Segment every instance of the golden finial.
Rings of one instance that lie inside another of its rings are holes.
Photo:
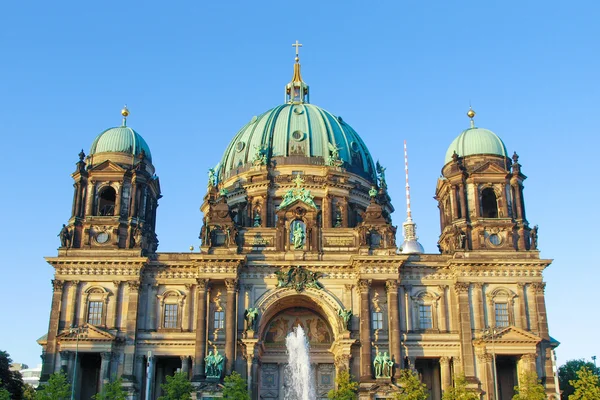
[[[125,105],[121,111],[121,115],[123,116],[123,126],[126,126],[126,120],[130,113],[127,107],[127,105]]]
[[[192,253],[194,250],[194,246],[190,246],[189,249]]]
[[[468,110],[467,115],[471,120],[471,128],[474,128],[474,123],[473,118],[474,118],[476,114],[474,110],[470,107],[469,112]]]

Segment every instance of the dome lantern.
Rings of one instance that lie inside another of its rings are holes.
[[[303,46],[296,39],[296,43],[291,45],[296,48],[296,54],[294,67],[294,71],[292,79],[285,87],[285,103],[292,104],[296,104],[309,103],[309,87],[302,79],[301,75],[298,49]]]

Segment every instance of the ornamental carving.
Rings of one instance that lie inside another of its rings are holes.
[[[371,280],[359,280],[357,283],[357,285],[358,289],[361,294],[368,293],[370,288],[371,282]]]
[[[542,282],[538,282],[536,283],[532,283],[531,286],[537,294],[538,293],[544,293],[545,289],[546,283]]]
[[[209,282],[209,279],[197,279],[197,289],[202,290],[206,290],[208,286]]]
[[[140,285],[139,281],[130,281],[126,282],[128,283],[129,290],[132,291],[137,292],[139,289]]]
[[[386,283],[386,288],[388,292],[392,291],[393,292],[397,292],[398,288],[398,282],[395,280],[387,280]]]
[[[348,370],[349,368],[351,358],[351,354],[340,354],[336,356],[334,362],[339,371]]]
[[[238,282],[237,279],[225,279],[224,281],[227,291],[233,291],[237,290],[238,286]]]
[[[283,197],[283,202],[279,205],[278,210],[283,209],[294,202],[298,200],[303,202],[316,210],[318,208],[314,202],[314,197],[309,190],[303,187],[304,179],[298,174],[293,182],[296,184],[296,187],[287,191]]]
[[[459,294],[467,294],[469,290],[469,283],[457,282],[454,286],[455,291]]]
[[[300,266],[290,267],[287,271],[281,270],[277,271],[276,274],[278,281],[277,288],[292,288],[299,292],[301,292],[307,288],[322,289],[323,285],[317,280],[323,276],[323,274],[319,272],[312,272]]]
[[[55,279],[51,281],[53,288],[54,291],[62,291],[64,285],[64,281]]]

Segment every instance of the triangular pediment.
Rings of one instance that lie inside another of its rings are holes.
[[[281,205],[278,209],[279,211],[283,210],[287,210],[299,207],[307,211],[311,211],[315,210],[315,208],[307,203],[300,199],[296,199],[288,204],[285,204],[282,208]]]
[[[107,160],[90,169],[90,171],[97,172],[123,172],[121,173],[127,172],[123,168],[113,162],[109,160]]]
[[[79,336],[79,342],[92,341],[96,342],[99,341],[114,341],[116,338],[116,336],[100,328],[90,324],[86,324],[81,326],[82,332]],[[76,341],[78,335],[76,331],[65,330],[56,337],[63,342]]]
[[[500,331],[494,336],[494,340],[496,345],[500,344],[519,343],[527,343],[536,344],[541,341],[540,337],[532,333],[513,326],[504,329]],[[484,336],[480,340],[486,343],[492,343],[492,337],[488,338]]]
[[[472,171],[471,170],[471,174],[488,173],[506,174],[509,172],[504,169],[496,164],[492,162],[488,161],[478,166]]]

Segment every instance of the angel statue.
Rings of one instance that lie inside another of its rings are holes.
[[[210,168],[208,171],[208,188],[216,186],[217,182],[216,175],[214,168]]]
[[[304,244],[305,235],[304,230],[301,224],[296,224],[296,226],[293,231],[293,239],[294,249],[299,249],[303,248]]]
[[[328,142],[329,153],[330,153],[326,161],[326,165],[340,167],[343,163],[344,162],[340,159],[340,155],[339,152],[340,148],[333,145],[332,143]]]
[[[381,188],[386,189],[387,189],[387,185],[385,176],[385,172],[386,168],[384,168],[377,160],[376,165],[376,169],[378,177],[379,177],[380,183]]]

